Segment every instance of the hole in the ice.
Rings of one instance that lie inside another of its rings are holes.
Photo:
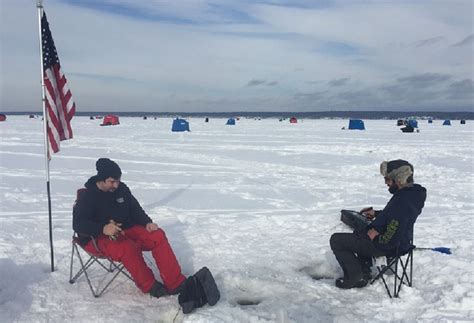
[[[318,275],[317,274],[313,275],[310,275],[310,277],[314,280],[330,279],[334,279],[331,277],[326,276],[322,275]]]
[[[322,273],[317,271],[316,268],[310,267],[304,267],[300,269],[299,270],[299,271],[306,274],[312,278],[314,280],[333,279],[335,278],[330,276],[332,275],[326,273]]]
[[[237,304],[241,306],[255,306],[261,303],[261,300],[257,299],[249,300],[251,299],[240,299],[236,301]]]

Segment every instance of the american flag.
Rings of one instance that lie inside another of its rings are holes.
[[[62,71],[57,53],[47,19],[45,13],[43,12],[41,23],[43,61],[45,96],[48,147],[48,155],[51,156],[51,152],[54,153],[58,152],[60,147],[60,141],[71,139],[73,135],[70,122],[75,113],[75,105],[65,77]]]

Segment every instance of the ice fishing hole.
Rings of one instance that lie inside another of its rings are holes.
[[[248,299],[241,299],[236,301],[238,305],[243,306],[255,306],[261,303],[261,300],[257,299],[250,300]]]

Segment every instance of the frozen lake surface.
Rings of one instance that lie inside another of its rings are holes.
[[[121,118],[119,126],[99,127],[100,121],[78,116],[73,119],[74,139],[61,143],[61,150],[50,162],[56,271],[50,274],[47,204],[43,149],[42,121],[24,116],[8,116],[7,122],[0,122],[0,322],[187,322],[292,322],[415,321],[474,321],[474,257],[473,253],[474,203],[474,123],[468,120],[466,126],[453,119],[452,126],[442,126],[442,121],[419,121],[420,133],[402,134],[394,120],[365,120],[366,131],[342,131],[348,120],[301,120],[296,125],[287,121],[242,119],[234,126],[225,126],[225,119],[189,119],[191,133],[171,133],[171,119]],[[94,299],[84,279],[73,285],[68,284],[72,228],[71,210],[76,191],[95,173],[95,161],[100,157],[108,157],[118,162],[123,172],[122,180],[128,185],[147,213],[165,230],[186,275],[190,275],[205,265],[212,270],[222,294],[221,300],[215,307],[205,307],[183,318],[175,296],[155,300],[143,294],[129,281],[119,277],[101,298]],[[381,283],[357,290],[339,290],[333,284],[342,273],[329,247],[329,237],[333,232],[351,230],[339,221],[339,209],[359,209],[366,206],[383,208],[390,197],[379,171],[380,161],[402,158],[409,161],[415,166],[415,181],[426,187],[428,192],[426,205],[415,226],[415,244],[420,247],[450,247],[454,253],[449,255],[427,250],[414,251],[414,287],[403,287],[399,299],[389,299]],[[318,274],[332,279],[313,280],[308,274]],[[243,301],[256,301],[258,305],[238,305]]]

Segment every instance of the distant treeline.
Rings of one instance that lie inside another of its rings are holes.
[[[237,117],[260,118],[287,118],[294,117],[306,119],[319,119],[324,118],[347,119],[353,118],[360,119],[403,119],[412,117],[426,119],[431,118],[435,119],[470,120],[474,120],[474,112],[438,112],[414,111],[410,112],[404,111],[334,111],[312,112],[250,112],[246,111],[224,112],[113,112],[111,111],[107,112],[103,111],[85,112],[77,111],[76,116],[102,116],[108,114],[115,114],[119,116],[134,117],[178,117],[195,117],[224,118]],[[40,115],[43,113],[33,112],[2,112],[8,115]]]

